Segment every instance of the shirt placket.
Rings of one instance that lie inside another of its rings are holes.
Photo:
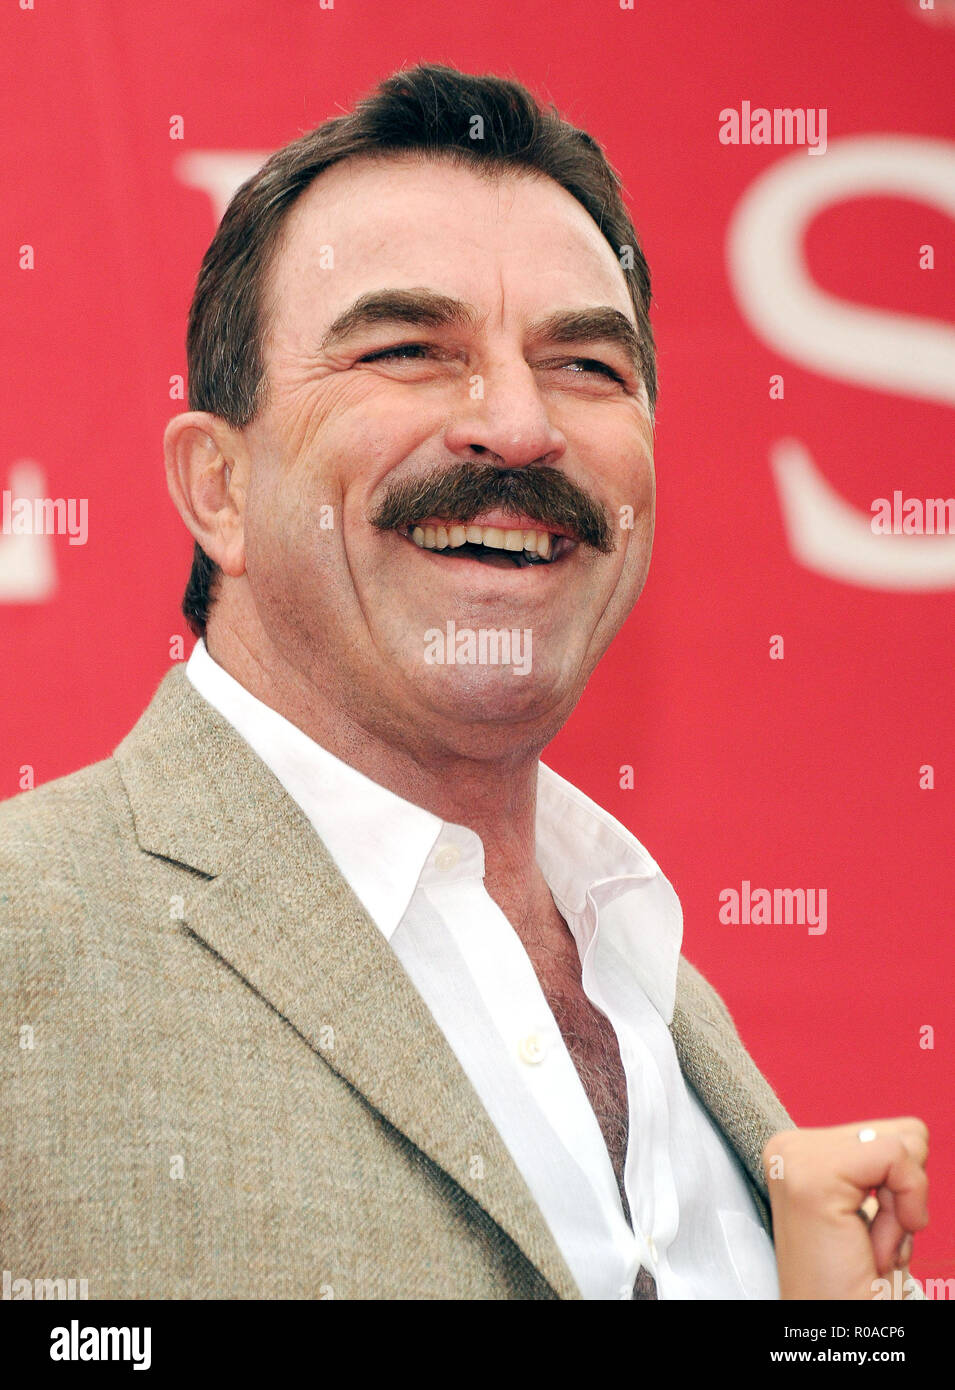
[[[590,895],[586,908],[575,923],[578,945],[584,945],[581,983],[590,1001],[606,1015],[615,1029],[625,1076],[628,1111],[628,1136],[624,1181],[640,1262],[654,1274],[661,1296],[676,1297],[667,1251],[676,1234],[679,1220],[679,1200],[669,1155],[669,1105],[663,1078],[652,1052],[643,1041],[643,1030],[663,1024],[643,992],[634,992],[640,1013],[614,1006],[615,990],[606,988],[604,954],[600,951],[601,929],[599,906]]]
[[[525,1088],[590,1189],[595,1210],[606,1227],[599,1238],[609,1241],[617,1271],[606,1296],[628,1297],[640,1263],[633,1235],[624,1217],[602,1134],[526,951],[513,928],[483,885],[483,852],[467,845],[460,834],[442,832],[418,885],[450,931],[492,1019],[512,1065],[512,1081]]]

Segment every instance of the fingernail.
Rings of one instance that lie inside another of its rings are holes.
[[[911,1233],[907,1233],[902,1239],[898,1247],[895,1264],[896,1268],[901,1269],[907,1266],[911,1257],[913,1246],[913,1238]]]

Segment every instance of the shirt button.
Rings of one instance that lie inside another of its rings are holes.
[[[434,862],[437,869],[442,872],[448,872],[457,865],[461,857],[461,852],[458,847],[451,843],[440,848],[436,853]]]
[[[539,1035],[531,1034],[519,1041],[518,1050],[521,1060],[530,1065],[535,1065],[541,1062],[546,1054],[546,1047]]]

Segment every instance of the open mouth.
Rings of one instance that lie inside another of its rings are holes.
[[[442,523],[428,522],[420,525],[401,527],[401,533],[421,548],[455,558],[467,558],[499,568],[524,568],[530,566],[553,564],[576,547],[576,542],[569,537],[533,527],[512,528],[448,522]]]

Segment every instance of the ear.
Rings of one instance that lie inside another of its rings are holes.
[[[248,453],[240,433],[232,429],[222,418],[207,412],[190,411],[177,415],[167,425],[164,437],[164,455],[169,492],[185,524],[203,550],[228,576],[239,577],[245,570],[244,516],[248,481]]]

